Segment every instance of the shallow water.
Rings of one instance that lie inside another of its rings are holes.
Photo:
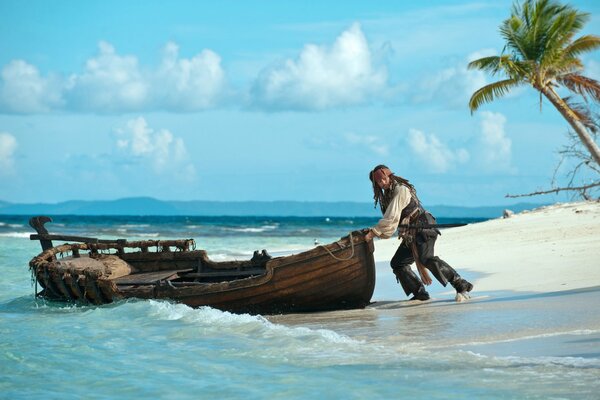
[[[16,235],[0,235],[0,270],[4,279],[0,299],[0,398],[94,398],[242,398],[246,399],[279,398],[404,398],[445,399],[449,397],[498,399],[503,398],[598,398],[600,370],[600,288],[544,295],[501,293],[475,293],[471,302],[454,304],[451,293],[439,286],[431,292],[435,299],[426,303],[407,302],[399,287],[377,285],[375,298],[394,301],[378,302],[364,310],[271,316],[235,315],[210,308],[195,309],[163,301],[125,301],[101,307],[67,305],[34,298],[27,263],[39,250],[39,245]],[[267,244],[269,248],[289,248],[313,241],[313,235],[268,236],[265,232],[238,232],[246,237],[235,239],[240,247],[223,257],[245,252],[242,243],[251,249]],[[5,233],[27,228],[6,226],[13,221],[2,220]],[[259,223],[234,224],[233,228],[255,228]],[[93,234],[83,227],[77,234]],[[332,229],[334,239],[344,234]],[[387,277],[387,271],[378,271],[380,277]],[[301,229],[316,231],[309,224]]]

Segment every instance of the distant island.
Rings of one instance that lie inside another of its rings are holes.
[[[0,215],[126,215],[137,216],[141,215],[150,216],[256,216],[357,217],[376,217],[380,215],[379,211],[373,208],[373,204],[364,202],[326,202],[292,201],[242,201],[238,202],[218,201],[165,201],[147,197],[137,197],[113,200],[93,201],[83,201],[77,200],[54,203],[42,203],[22,204],[0,201]],[[548,204],[518,203],[513,205],[495,206],[467,207],[438,205],[427,207],[436,217],[454,218],[491,218],[500,217],[505,209],[509,209],[515,212],[537,208]]]

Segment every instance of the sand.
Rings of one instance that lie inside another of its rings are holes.
[[[366,309],[304,314],[294,314],[268,317],[274,322],[318,329],[328,329],[360,341],[361,345],[374,346],[373,358],[384,359],[391,354],[413,357],[417,366],[423,358],[441,361],[443,368],[467,382],[474,375],[474,381],[484,386],[494,384],[477,378],[479,373],[486,371],[498,378],[502,385],[511,385],[516,380],[506,375],[515,371],[527,381],[545,379],[552,385],[566,375],[570,378],[547,390],[552,396],[542,395],[534,388],[534,398],[596,398],[600,387],[597,378],[600,367],[600,286],[600,202],[581,202],[554,205],[512,216],[445,230],[436,246],[437,253],[475,285],[470,301],[454,302],[455,292],[451,286],[444,287],[437,282],[428,287],[431,301],[409,301],[391,271],[389,262],[399,243],[397,239],[375,240],[375,254],[377,278],[373,302]],[[438,378],[439,374],[425,374],[423,380]],[[466,376],[463,366],[476,365]]]
[[[600,201],[589,201],[554,205],[520,213],[507,218],[500,218],[457,228],[444,229],[436,244],[436,254],[446,261],[464,276],[472,279],[475,286],[474,294],[498,291],[531,292],[537,293],[570,290],[600,286]],[[402,297],[388,264],[399,243],[396,238],[386,240],[375,240],[375,258],[378,272],[376,298],[381,300]],[[442,286],[435,281],[429,288],[434,290]],[[446,289],[445,294],[452,294]]]
[[[545,377],[571,374],[573,378],[551,390],[556,398],[571,398],[580,383],[585,381],[584,397],[595,398],[599,386],[595,377],[600,369],[600,307],[600,217],[600,202],[580,202],[567,204],[558,204],[518,214],[506,219],[500,218],[463,227],[444,230],[436,246],[436,253],[452,265],[475,286],[470,300],[460,303],[454,302],[455,292],[451,286],[444,287],[436,281],[427,288],[432,297],[428,302],[409,301],[391,271],[389,262],[399,243],[398,239],[375,240],[375,254],[377,278],[373,302],[365,309],[276,316],[268,317],[274,322],[318,329],[329,329],[376,348],[373,357],[385,358],[387,353],[446,360],[444,366],[460,376],[462,363],[483,363],[488,370],[499,374],[519,368],[525,375],[538,368]]]

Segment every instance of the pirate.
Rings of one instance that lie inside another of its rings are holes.
[[[428,270],[445,287],[449,282],[457,292],[456,301],[462,301],[469,298],[469,292],[473,289],[473,285],[464,279],[449,265],[445,261],[434,255],[434,247],[437,236],[441,233],[435,228],[400,228],[399,235],[402,241],[390,263],[397,280],[407,295],[412,294],[411,300],[428,300],[430,297],[424,286],[432,283]],[[378,223],[367,232],[366,239],[370,240],[375,236],[385,239],[390,238],[400,225],[435,224],[435,218],[421,206],[414,187],[407,179],[394,175],[386,165],[378,165],[369,174],[374,194],[375,207],[379,204],[383,216]],[[421,280],[412,270],[410,265],[415,261]]]

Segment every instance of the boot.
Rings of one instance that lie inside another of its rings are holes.
[[[430,297],[428,293],[422,285],[414,294],[409,300],[416,300],[425,301],[430,299]]]
[[[473,289],[473,285],[469,282],[464,279],[457,277],[451,283],[457,292],[455,299],[458,302],[463,302],[471,298],[469,292]]]
[[[458,293],[467,293],[473,290],[473,285],[469,282],[462,278],[458,277],[452,281],[452,285]]]

